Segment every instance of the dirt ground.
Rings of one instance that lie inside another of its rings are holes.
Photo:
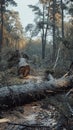
[[[6,111],[7,112],[3,111],[1,112],[2,118],[1,120],[0,118],[0,130],[7,130],[8,128],[8,123],[4,123],[5,121],[13,123],[18,123],[30,125],[35,124],[39,125],[48,126],[53,129],[54,127],[57,123],[57,121],[60,115],[58,112],[59,111],[56,111],[55,107],[49,104],[45,105],[44,106],[44,101],[42,100],[43,101],[36,102],[30,103],[32,104],[27,104],[24,106],[16,107],[13,109]]]

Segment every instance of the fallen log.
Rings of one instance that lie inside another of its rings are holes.
[[[49,81],[44,81],[38,77],[38,80],[37,78],[36,82],[31,79],[29,80],[28,78],[24,84],[20,85],[7,86],[0,88],[0,108],[3,109],[10,108],[15,106],[24,104],[29,103],[33,101],[39,100],[46,97],[46,96],[50,94],[54,94],[60,92],[62,92],[73,87],[73,75],[69,76],[68,76],[57,79],[53,79]],[[35,78],[36,80],[36,77]]]

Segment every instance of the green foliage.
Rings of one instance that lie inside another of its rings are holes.
[[[39,29],[36,25],[30,24],[28,24],[25,28],[25,32],[28,36],[32,38],[33,37],[37,36],[38,35],[40,30]]]
[[[39,7],[39,6],[32,5],[28,5],[36,15],[38,15],[42,16],[42,13],[40,8]]]
[[[28,5],[31,9],[32,7],[32,11],[38,11],[39,9],[39,7],[34,5]]]
[[[5,5],[8,6],[10,4],[14,6],[17,6],[17,3],[13,0],[3,0],[5,1]]]
[[[4,45],[7,44],[7,45],[14,44],[12,43],[14,39],[15,42],[20,40],[21,38],[22,40],[23,34],[23,28],[20,22],[19,15],[20,14],[16,11],[8,11],[4,13],[4,18],[3,29],[3,33]]]
[[[4,41],[4,30],[5,32],[4,27],[4,16],[6,12],[6,7],[8,7],[10,5],[16,6],[17,5],[15,1],[13,0],[1,0],[0,3],[0,17],[1,15],[0,22],[1,20],[0,27],[0,38],[1,36],[0,41],[0,52]],[[7,38],[7,40],[8,40],[8,39]]]
[[[72,4],[69,10],[69,12],[71,15],[72,17],[73,15],[73,4]]]

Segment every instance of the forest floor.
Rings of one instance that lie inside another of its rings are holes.
[[[57,124],[57,120],[58,120],[60,116],[59,112],[55,109],[56,108],[48,103],[48,104],[46,107],[44,104],[44,100],[37,102],[30,103],[32,104],[27,104],[24,106],[15,107],[14,109],[9,110],[5,112],[3,110],[2,115],[5,121],[6,120],[7,120],[12,123],[25,124],[29,126],[30,125],[37,125],[48,126],[53,130],[54,130],[55,125]],[[8,127],[8,123],[0,123],[0,130],[9,130],[9,125]],[[17,129],[16,128],[10,129],[11,130],[19,130],[18,129],[19,126],[17,126],[16,125]],[[12,126],[10,127],[12,128]]]
[[[44,68],[43,70],[39,69],[33,69],[35,68],[31,69],[30,75],[26,77],[20,78],[21,77],[17,75],[17,67],[12,67],[11,69],[7,69],[4,71],[0,71],[0,87],[14,85],[23,84],[28,81],[26,80],[28,79],[32,80],[30,79],[35,80],[40,76],[42,76],[43,78],[44,74]],[[36,78],[35,79],[35,77],[36,77]]]
[[[54,105],[50,104],[49,100],[47,98],[46,96],[46,100],[44,99],[40,101],[34,102],[30,104],[28,104],[21,106],[16,107],[5,111],[1,111],[0,114],[0,130],[20,130],[22,129],[18,127],[22,127],[18,125],[13,126],[9,126],[9,124],[8,123],[4,123],[5,121],[3,120],[7,120],[7,122],[22,124],[25,124],[29,126],[30,125],[36,125],[34,124],[39,125],[48,126],[52,129],[50,130],[55,130],[54,128],[58,122],[58,121],[60,117],[61,116],[59,111]],[[28,81],[31,81],[32,78],[33,82],[37,82],[37,80],[35,79],[37,79],[41,76],[43,79],[44,75],[44,71],[46,70],[42,69],[38,68],[40,69],[31,69],[31,74],[25,78],[21,78],[18,76],[17,75],[17,69],[18,68],[14,67],[13,68],[5,70],[6,71],[1,71],[0,74],[0,87],[9,86],[14,85],[23,84]],[[39,129],[42,130],[44,129]],[[67,129],[62,129],[65,130]],[[41,80],[40,78],[39,80]],[[55,103],[56,105],[56,102]]]
[[[13,110],[13,108],[10,110],[6,111],[2,111],[0,114],[1,117],[0,122],[0,130],[8,130],[8,125],[7,123],[3,123],[4,121],[2,123],[2,120],[7,120],[11,122],[25,124],[29,125],[30,123],[31,125],[34,124],[46,126],[50,126],[53,130],[54,125],[56,125],[57,121],[57,117],[58,119],[60,115],[59,112],[55,109],[56,108],[48,103],[49,104],[43,103],[46,101],[42,100],[42,101],[32,102],[34,103],[23,105],[25,106],[21,106],[15,107]],[[31,75],[21,79],[18,75],[17,77],[17,72],[16,67],[13,67],[13,68],[5,70],[6,71],[1,71],[0,74],[0,87],[8,86],[13,85],[23,84],[28,81],[32,79],[34,82],[38,82],[36,80],[37,78],[38,80],[39,76],[42,76],[43,78],[44,72],[44,68],[42,72],[41,68],[40,70],[35,69],[37,70],[35,72],[34,68],[31,72]],[[34,78],[36,77],[36,79]]]

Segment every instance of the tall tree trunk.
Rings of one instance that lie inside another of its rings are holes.
[[[62,16],[62,41],[64,38],[64,16],[63,5],[63,1],[61,0],[61,4]]]
[[[43,3],[43,23],[42,36],[42,59],[46,58],[45,57],[45,37],[43,36],[45,36],[44,23],[44,17],[45,19],[44,15],[44,11],[45,5]]]
[[[56,7],[56,0],[53,0],[53,51],[52,60],[54,61],[55,60],[56,50],[56,42],[55,29],[55,19]]]
[[[46,40],[47,34],[49,23],[49,8],[48,10],[47,21],[47,23],[45,31],[45,47],[46,45]],[[49,2],[48,6],[49,5],[50,8],[50,1],[47,2]]]
[[[45,57],[45,40],[42,34],[42,59],[46,58]]]
[[[3,42],[3,5],[4,7],[2,0],[0,4],[1,4],[1,31],[0,36],[1,34],[0,43],[0,53],[2,48]]]

